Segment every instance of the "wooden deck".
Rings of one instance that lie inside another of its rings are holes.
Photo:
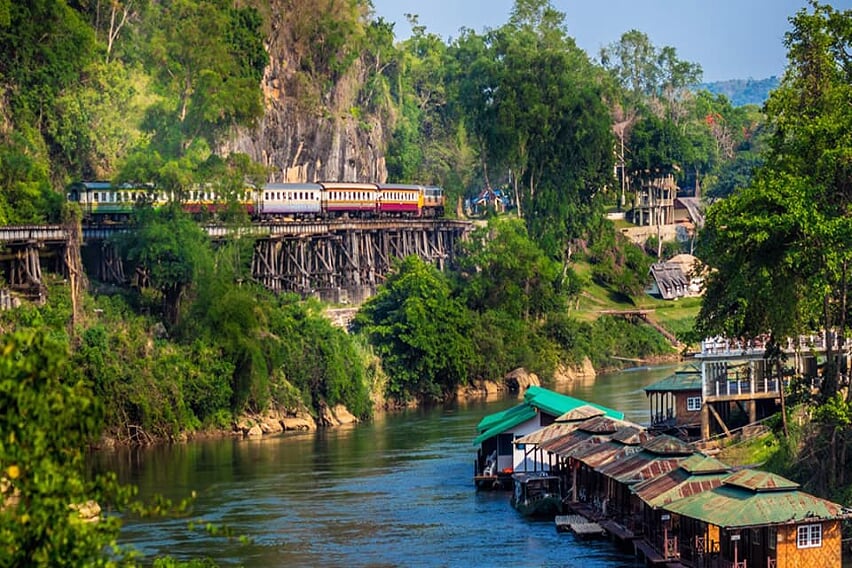
[[[555,516],[555,522],[557,531],[562,532],[571,532],[580,538],[602,537],[606,535],[605,529],[600,525],[579,514]]]

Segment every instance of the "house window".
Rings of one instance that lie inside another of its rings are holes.
[[[808,548],[821,547],[822,541],[822,528],[821,524],[814,524],[810,525],[801,525],[797,527],[797,548]]]
[[[697,397],[687,397],[687,411],[700,411],[702,405],[701,396]]]

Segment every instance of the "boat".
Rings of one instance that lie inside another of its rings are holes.
[[[548,472],[534,472],[530,473],[516,473],[512,475],[513,485],[513,491],[511,500],[512,506],[525,516],[534,517],[547,517],[551,518],[562,512],[563,499],[561,489],[561,480],[558,476],[552,475]]]

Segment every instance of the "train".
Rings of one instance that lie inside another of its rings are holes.
[[[247,186],[237,197],[238,204],[253,219],[258,221],[362,218],[440,218],[444,216],[445,196],[442,188],[434,186],[345,182],[317,182],[313,183],[267,183],[261,187]],[[126,220],[139,204],[148,204],[154,207],[161,207],[173,200],[173,195],[150,184],[128,184],[116,185],[106,181],[81,181],[70,184],[66,196],[68,200],[80,204],[85,220],[100,222],[118,222]],[[212,188],[200,186],[184,193],[181,202],[182,208],[189,213],[198,215],[215,213],[224,209],[227,204]]]

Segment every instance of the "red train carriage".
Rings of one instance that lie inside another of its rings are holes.
[[[378,212],[378,188],[375,184],[342,182],[319,182],[323,189],[322,198],[323,214],[332,217],[374,217]]]
[[[416,217],[420,217],[422,213],[424,198],[424,187],[417,185],[391,184],[379,184],[379,203],[378,207],[380,215],[385,216]]]

